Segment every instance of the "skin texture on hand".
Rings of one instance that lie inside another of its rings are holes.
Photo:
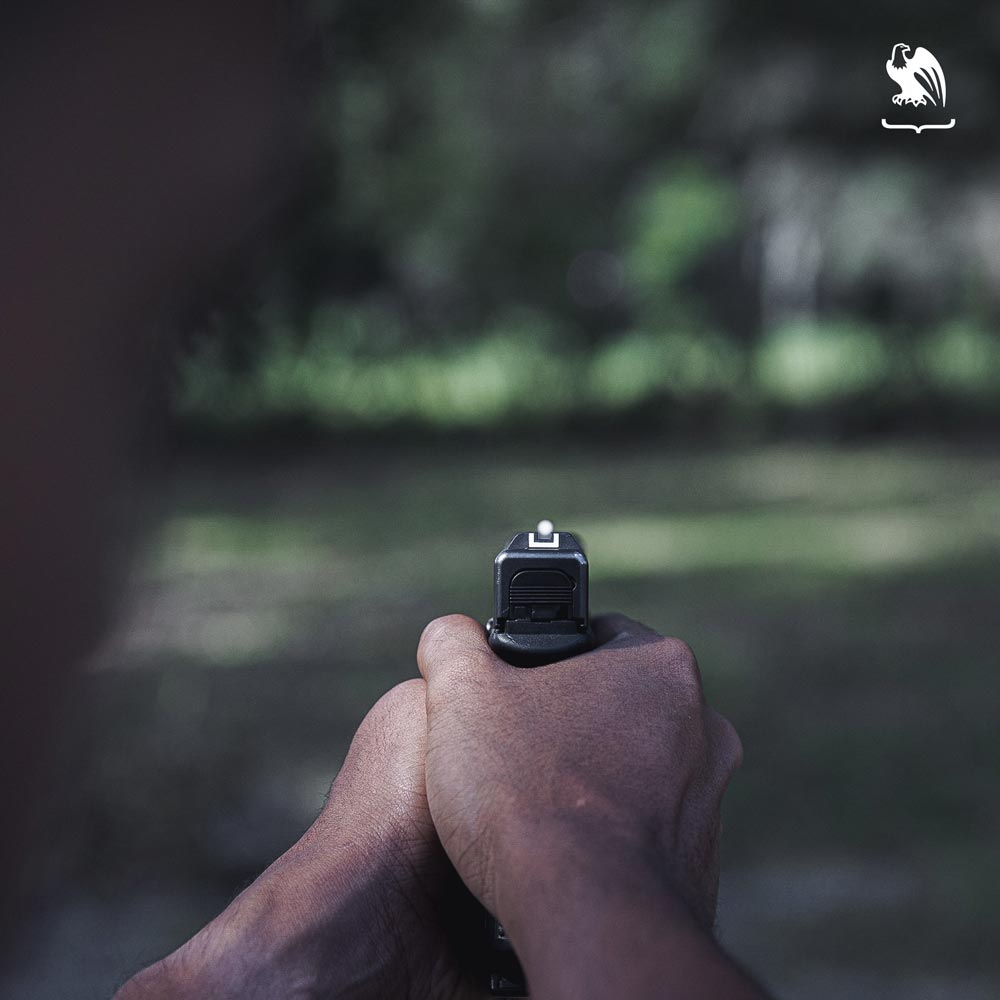
[[[361,724],[321,814],[306,834],[211,923],[177,951],[128,982],[115,1000],[211,998],[215,1000],[318,1000],[322,998],[400,998],[404,1000],[472,1000],[483,995],[468,986],[455,959],[443,918],[463,891],[438,842],[427,806],[423,772],[426,738],[424,682],[416,679],[397,686],[380,700]]]
[[[569,661],[531,670],[514,669],[493,656],[480,623],[458,616],[432,622],[422,637],[418,659],[427,681],[407,681],[384,696],[361,725],[321,815],[303,838],[191,941],[123,986],[116,1000],[215,998],[399,998],[403,1000],[467,1000],[484,995],[465,976],[453,921],[464,922],[466,933],[482,930],[448,857],[466,884],[503,921],[525,965],[536,1000],[676,997],[760,1000],[763,995],[717,948],[709,935],[718,881],[719,803],[741,751],[732,727],[704,705],[695,661],[687,647],[621,617],[606,619],[596,627],[600,648]]]
[[[426,778],[430,810],[442,844],[469,889],[505,924],[537,996],[762,996],[710,941],[718,887],[720,811],[723,792],[743,754],[733,726],[705,704],[695,657],[683,642],[662,636],[620,615],[596,622],[599,647],[578,657],[529,670],[510,667],[491,652],[480,623],[458,615],[432,621],[421,638],[417,659],[427,683],[428,735]],[[667,991],[649,957],[671,955],[679,992]]]

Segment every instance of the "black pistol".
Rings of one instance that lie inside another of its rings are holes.
[[[555,531],[552,521],[542,520],[534,532],[518,532],[497,555],[494,564],[494,613],[487,626],[489,644],[498,655],[514,666],[533,667],[564,659],[589,649],[594,643],[589,621],[588,562],[579,542],[568,532]]]
[[[516,533],[496,557],[494,565],[494,612],[486,627],[490,646],[500,657],[516,667],[535,667],[561,660],[585,651],[594,645],[589,616],[588,562],[580,544],[571,533],[556,531],[551,521],[542,520],[534,531]],[[487,948],[487,984],[493,996],[527,997],[528,991],[524,973],[502,926],[492,915],[485,913]]]

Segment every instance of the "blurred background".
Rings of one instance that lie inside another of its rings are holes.
[[[309,825],[365,711],[389,685],[414,674],[414,645],[427,619],[453,610],[488,617],[492,558],[509,536],[545,517],[583,536],[592,565],[592,602],[685,638],[698,653],[710,699],[738,726],[747,758],[727,800],[721,940],[783,998],[983,998],[1000,992],[1000,959],[991,891],[1000,883],[996,619],[1000,541],[1000,169],[996,137],[1000,8],[873,0],[862,6],[684,0],[571,3],[510,0],[312,3],[301,26],[311,74],[300,166],[278,220],[211,277],[183,314],[157,371],[168,415],[155,446],[165,456],[142,500],[154,516],[137,547],[113,632],[91,662],[61,745],[49,830],[35,864],[44,895],[1,993],[10,998],[100,997],[201,926]],[[929,47],[946,71],[953,131],[885,131],[879,119],[897,114],[884,64],[898,41]]]

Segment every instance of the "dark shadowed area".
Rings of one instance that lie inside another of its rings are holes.
[[[189,194],[170,249],[171,307],[152,333],[125,312],[74,326],[79,310],[18,285],[26,316],[46,301],[72,349],[48,413],[61,427],[99,382],[107,397],[142,397],[108,419],[145,469],[130,491],[70,443],[91,495],[115,500],[115,541],[133,552],[106,640],[88,662],[57,744],[44,831],[28,873],[37,895],[0,994],[13,1000],[106,998],[130,973],[180,944],[290,844],[314,818],[361,717],[387,687],[414,674],[416,640],[429,618],[456,611],[488,617],[493,556],[510,535],[546,517],[581,536],[590,558],[593,610],[620,610],[694,646],[710,698],[741,732],[746,760],[728,795],[719,927],[722,941],[780,996],[798,1000],[987,1000],[1000,994],[993,888],[1000,882],[996,611],[1000,580],[1000,164],[997,153],[999,11],[877,0],[860,7],[684,0],[573,4],[511,0],[418,0],[408,5],[316,2],[293,18],[298,132],[265,132],[299,166],[230,183],[263,142],[239,94],[259,109],[273,92],[250,58],[199,130],[166,96],[149,121],[170,124],[180,152],[205,152],[206,189],[190,162],[155,156],[164,190]],[[897,106],[887,65],[898,42],[932,49],[947,75],[947,108]],[[187,229],[250,202],[257,207],[231,263],[215,244],[187,248]],[[86,348],[100,320],[152,347],[116,369]],[[142,260],[144,225],[124,211],[117,268]],[[193,16],[181,26],[230,63],[239,38],[212,42]],[[948,131],[884,130],[880,120],[957,120]],[[3,370],[29,410],[36,388],[14,361]],[[128,417],[163,396],[160,421]],[[220,116],[236,129],[228,146],[212,126]],[[21,456],[40,453],[31,432],[19,436]],[[128,31],[160,35],[134,11]],[[94,205],[84,183],[65,204]]]

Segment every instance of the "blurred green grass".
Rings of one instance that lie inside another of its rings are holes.
[[[985,996],[1000,983],[1000,958],[990,942],[1000,809],[993,791],[1000,765],[996,636],[997,558],[1000,541],[1000,451],[907,443],[846,448],[800,445],[686,452],[643,444],[613,450],[576,445],[440,444],[336,447],[263,460],[211,454],[180,463],[163,494],[164,519],[138,568],[120,631],[94,664],[86,694],[94,729],[68,801],[61,884],[123,904],[151,884],[171,893],[175,921],[146,935],[120,971],[171,946],[288,844],[310,821],[362,715],[387,686],[414,674],[413,653],[421,627],[433,616],[454,611],[487,617],[492,557],[509,535],[544,516],[583,535],[591,558],[593,608],[619,609],[690,642],[699,656],[709,698],[738,725],[747,759],[728,796],[721,931],[737,954],[788,996],[845,996],[844,975],[882,995],[928,995],[933,982],[948,982],[951,996]]]

